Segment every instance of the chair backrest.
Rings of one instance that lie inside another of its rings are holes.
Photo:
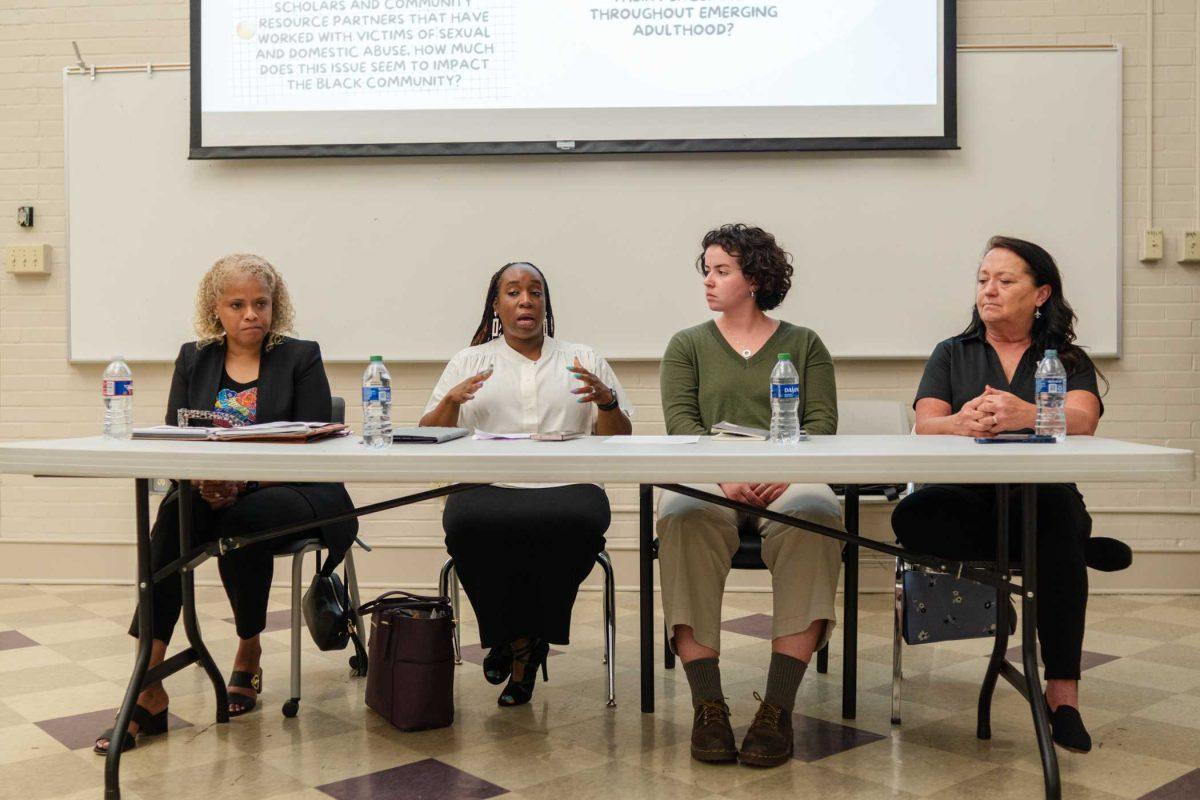
[[[337,423],[345,423],[345,402],[344,398],[337,396],[332,396],[332,409],[330,422]]]
[[[878,400],[840,399],[838,405],[838,435],[908,435],[912,429],[908,404],[891,400]]]

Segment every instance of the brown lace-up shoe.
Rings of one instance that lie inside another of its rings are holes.
[[[760,706],[744,739],[738,758],[741,763],[754,766],[771,767],[781,765],[793,756],[793,732],[791,716],[781,708],[767,703],[755,692],[755,698],[760,701]]]
[[[736,760],[738,754],[733,732],[730,723],[730,713],[727,705],[722,701],[702,701],[695,710],[690,749],[693,759],[704,762],[731,762]]]

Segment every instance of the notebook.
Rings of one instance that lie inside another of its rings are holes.
[[[455,427],[431,427],[393,428],[393,443],[421,443],[436,444],[446,442],[466,436],[470,432],[466,429]]]
[[[134,428],[133,439],[166,440],[252,441],[257,442],[308,442],[326,438],[346,435],[349,431],[348,427],[339,423],[309,422],[276,422],[236,427],[182,427],[164,425],[147,428]]]
[[[722,439],[740,439],[756,441],[766,441],[769,437],[769,430],[734,424],[726,421],[722,421],[712,426],[711,431],[715,438]]]
[[[711,432],[715,439],[728,440],[765,441],[769,439],[769,430],[734,424],[723,420],[712,427]],[[807,434],[802,428],[799,435],[800,442],[809,439]]]

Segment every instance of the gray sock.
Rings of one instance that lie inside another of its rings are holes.
[[[697,708],[702,701],[718,701],[723,702],[724,697],[721,685],[719,663],[718,658],[705,658],[689,661],[683,666],[691,692],[693,708]]]
[[[772,653],[764,702],[781,708],[790,714],[793,709],[798,688],[807,667],[807,663],[795,658],[779,653]]]

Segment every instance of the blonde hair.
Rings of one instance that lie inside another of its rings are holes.
[[[272,317],[266,345],[268,350],[282,342],[284,334],[292,332],[295,315],[286,283],[278,270],[265,259],[255,254],[231,254],[217,260],[201,279],[196,296],[194,326],[199,338],[196,346],[201,347],[220,341],[226,336],[217,312],[217,306],[221,292],[229,279],[242,276],[252,276],[261,280],[271,294],[272,302]]]

